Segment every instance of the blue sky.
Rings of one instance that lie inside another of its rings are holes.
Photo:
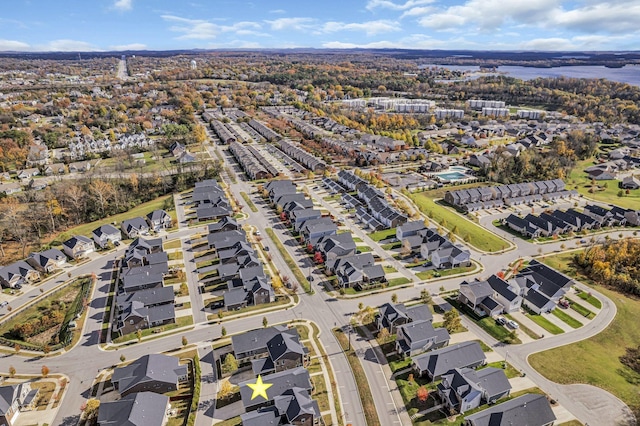
[[[74,51],[144,49],[154,50],[208,48],[292,48],[296,47],[339,48],[367,47],[374,48],[393,48],[499,50],[640,50],[640,0],[572,0],[280,0],[6,0],[0,19],[0,51]]]

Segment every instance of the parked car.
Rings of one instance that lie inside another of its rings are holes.
[[[270,250],[268,246],[266,246],[263,248],[265,249],[263,250],[268,252]]]
[[[14,287],[16,289],[21,289],[22,287],[22,285],[20,284],[15,284]]]
[[[517,329],[519,328],[519,324],[512,320],[508,320],[507,322],[507,326],[513,329]]]
[[[254,235],[259,236],[261,235],[261,232],[258,230],[254,232]]]
[[[562,308],[566,309],[570,307],[570,304],[568,300],[566,299],[561,299],[560,301],[559,299],[558,305]]]
[[[0,307],[3,307],[8,305],[8,301],[4,301],[0,302]]]
[[[501,325],[505,325],[507,324],[507,320],[504,317],[500,316],[496,318],[496,322]]]

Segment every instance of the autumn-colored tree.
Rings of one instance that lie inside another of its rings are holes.
[[[316,251],[314,255],[314,261],[316,264],[320,264],[324,263],[324,260],[321,252],[317,251]]]
[[[21,348],[21,346],[20,345],[16,343],[14,346],[14,351],[15,349],[16,354],[20,352]]]
[[[401,252],[400,250],[401,255],[405,257],[410,255],[412,251],[411,246],[409,239],[405,239],[402,241]]]
[[[230,380],[223,380],[218,391],[217,395],[219,399],[225,399],[232,395],[233,391],[233,385],[228,381]]]
[[[137,331],[136,329],[136,337],[139,343],[140,341],[141,343],[142,337],[142,330],[138,329]]]
[[[221,366],[222,372],[226,374],[235,372],[238,368],[238,363],[235,357],[232,353],[228,353],[225,357],[224,361]]]
[[[306,247],[306,249],[308,253],[312,253],[314,250],[314,246],[310,243],[308,243]]]
[[[398,299],[398,295],[395,293],[394,292],[391,296],[391,299],[392,303],[397,303]]]
[[[268,325],[268,320],[266,316],[264,317],[263,318],[262,323],[264,328],[266,328]]]
[[[94,417],[97,413],[99,409],[100,404],[100,400],[93,398],[92,398],[88,400],[83,405],[84,408],[82,410],[85,416],[85,417],[89,419]]]
[[[388,342],[390,338],[390,334],[387,328],[385,327],[383,327],[378,334],[377,339],[383,344]]]
[[[423,404],[427,402],[429,396],[429,392],[427,388],[424,386],[420,386],[416,392],[416,396],[419,402]]]
[[[227,335],[227,331],[225,327],[222,327],[221,330],[221,336],[223,336],[223,337]]]
[[[186,336],[183,336],[182,339],[182,346],[187,346],[188,342],[188,340]]]
[[[498,271],[496,274],[497,277],[501,279],[504,279],[505,275],[504,271]]]
[[[108,201],[109,201],[113,198],[115,194],[115,190],[112,184],[105,181],[98,179],[94,179],[91,183],[89,187],[90,194],[93,200],[100,206],[100,211],[103,215],[105,212],[105,207]]]
[[[10,366],[9,369],[9,375],[12,379],[15,375],[16,373],[16,370],[14,366]]]
[[[126,360],[126,356],[123,354],[121,354],[121,356],[119,358],[121,362],[124,362]]]
[[[443,316],[444,326],[450,334],[458,330],[461,326],[461,319],[458,311],[454,307],[452,309],[446,312]]]

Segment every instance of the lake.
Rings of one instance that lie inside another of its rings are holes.
[[[546,78],[551,78],[563,76],[573,78],[604,78],[609,80],[633,85],[640,86],[640,66],[634,65],[627,65],[621,68],[609,68],[602,66],[565,66],[549,68],[540,68],[517,66],[499,66],[498,72],[503,73],[511,77],[526,80],[534,79],[539,77]],[[436,65],[435,66],[457,71],[462,71],[479,72],[480,68],[476,66]],[[476,74],[471,78],[476,78],[483,75],[493,75],[490,73]]]

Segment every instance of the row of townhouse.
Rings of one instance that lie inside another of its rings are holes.
[[[268,162],[261,162],[251,151],[248,146],[235,142],[231,142],[229,145],[229,149],[242,168],[246,175],[252,180],[266,179],[274,177],[275,175],[269,172],[265,166]]]
[[[221,144],[230,144],[238,141],[235,134],[231,131],[229,127],[224,123],[215,119],[210,121],[210,126],[213,131],[217,134]]]
[[[427,227],[423,221],[414,221],[408,222],[396,228],[396,239],[406,246],[410,248],[411,253],[420,253],[421,258],[425,259],[430,261],[433,267],[440,269],[453,268],[463,266],[470,266],[471,262],[470,251],[463,246],[455,244],[445,236],[440,235],[436,230]]]
[[[564,182],[558,178],[553,180],[541,181],[474,188],[451,191],[447,191],[444,196],[444,201],[454,206],[471,211],[480,208],[486,203],[493,205],[497,202],[509,205],[520,204],[526,202],[545,200],[554,200],[560,198],[564,198],[575,195],[573,191],[566,191]]]
[[[232,337],[233,353],[241,367],[250,366],[253,377],[261,377],[263,382],[270,385],[266,391],[266,398],[262,396],[253,397],[253,392],[249,385],[255,383],[255,379],[243,381],[239,384],[242,403],[245,413],[241,415],[243,426],[282,425],[309,426],[323,424],[318,403],[310,397],[314,387],[306,367],[309,362],[309,350],[300,341],[300,337],[296,329],[280,325],[261,329],[252,330]]]
[[[541,236],[547,237],[572,232],[580,232],[603,227],[632,225],[636,226],[640,225],[639,211],[614,206],[610,209],[595,205],[586,205],[582,211],[571,208],[565,211],[557,210],[544,212],[538,215],[528,214],[523,218],[512,214],[503,220],[504,225],[528,238],[537,238]]]
[[[256,131],[260,135],[266,139],[267,141],[272,142],[282,138],[279,134],[274,131],[261,122],[252,118],[247,124]]]
[[[115,299],[116,309],[115,320],[111,328],[122,336],[139,330],[175,323],[174,291],[172,286],[164,286],[164,277],[169,274],[168,255],[164,252],[161,238],[147,239],[138,236],[127,248],[121,262],[117,294]]]
[[[479,316],[490,316],[494,317],[502,313],[509,313],[519,310],[523,305],[538,314],[551,311],[574,283],[571,279],[551,268],[533,259],[529,264],[511,279],[506,281],[494,275],[490,276],[487,280],[463,281],[460,286],[458,301],[471,309]]]
[[[326,163],[322,160],[304,150],[297,144],[288,140],[282,139],[278,141],[278,148],[290,157],[314,172],[320,173],[324,171],[327,167]]]
[[[342,170],[337,174],[338,182],[351,191],[357,191],[357,196],[365,207],[356,207],[356,216],[371,229],[381,229],[380,224],[385,228],[391,228],[399,226],[407,222],[408,218],[401,212],[395,208],[389,205],[383,193],[371,185],[365,180],[357,176],[351,171]]]

